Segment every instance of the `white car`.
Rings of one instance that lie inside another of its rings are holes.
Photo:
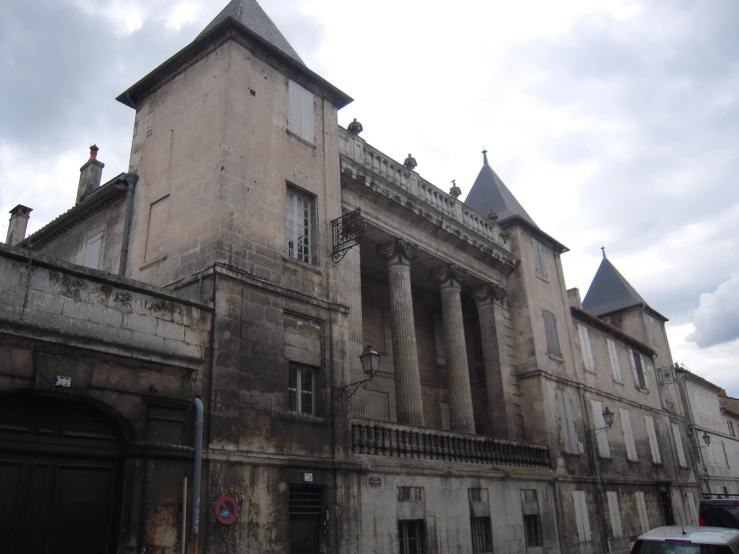
[[[693,526],[667,526],[654,529],[639,536],[631,549],[631,554],[739,554],[739,530],[726,528]]]

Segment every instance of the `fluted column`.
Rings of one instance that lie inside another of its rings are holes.
[[[472,399],[461,301],[461,286],[468,278],[467,272],[458,266],[449,265],[432,270],[432,276],[440,285],[443,325],[449,381],[450,407],[452,430],[459,432],[470,433],[475,433]]]
[[[414,320],[410,272],[410,262],[418,257],[419,251],[417,246],[400,239],[377,246],[377,255],[387,262],[389,282],[391,310],[393,354],[396,391],[396,406],[398,422],[418,426],[424,426],[422,396]]]
[[[363,341],[363,328],[361,291],[360,246],[352,249],[345,255],[344,262],[346,274],[345,280],[346,284],[346,300],[350,309],[349,318],[349,340],[347,348],[349,367],[349,376],[345,383],[356,383],[366,378],[359,357],[364,348]],[[351,412],[354,417],[363,418],[365,413],[366,392],[361,386],[351,398]]]
[[[504,438],[510,437],[504,391],[503,372],[504,365],[501,361],[499,342],[499,331],[496,322],[496,306],[495,301],[501,301],[505,296],[506,290],[498,285],[486,284],[475,288],[472,293],[477,306],[480,328],[489,414],[494,436]]]

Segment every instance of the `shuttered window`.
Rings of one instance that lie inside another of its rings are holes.
[[[562,355],[559,342],[555,317],[553,313],[543,309],[543,316],[548,348],[548,355],[561,359]]]
[[[619,410],[621,423],[623,431],[624,439],[627,455],[627,459],[631,461],[637,461],[638,459],[630,419],[630,414],[628,410],[621,408]]]
[[[288,130],[313,144],[315,140],[314,131],[314,98],[312,93],[293,81],[288,81],[289,102],[288,125]]]
[[[677,451],[679,466],[682,467],[687,467],[687,463],[682,441],[681,437],[680,428],[678,424],[673,423],[672,425],[673,435],[675,443],[675,447]]]
[[[83,266],[94,269],[99,269],[99,263],[103,234],[101,232],[87,240]]]
[[[660,450],[656,434],[655,426],[653,417],[649,416],[645,416],[645,421],[649,440],[653,463],[658,464],[662,463]]]
[[[640,389],[646,389],[646,382],[644,372],[644,365],[642,355],[632,350],[631,353],[630,359],[634,380],[635,386]]]
[[[644,493],[638,490],[635,494],[637,507],[641,528],[642,533],[646,532],[650,529],[649,524],[648,516],[646,506]]]
[[[613,537],[621,537],[623,534],[618,495],[616,491],[609,491],[606,493],[607,499],[608,509],[612,533]]]
[[[607,343],[613,378],[614,382],[623,383],[623,379],[619,362],[617,348],[615,342],[608,337]]]
[[[555,389],[555,394],[558,407],[558,411],[564,452],[578,454],[579,450],[577,437],[574,425],[574,420],[572,411],[570,394],[566,391]]]
[[[593,357],[588,329],[584,325],[577,324],[580,341],[582,354],[584,362],[584,366],[585,370],[595,373],[595,365]]]
[[[593,428],[598,430],[595,435],[596,439],[599,456],[603,458],[607,458],[611,457],[605,421],[602,414],[603,408],[602,402],[594,400],[590,400],[592,417],[593,424]]]
[[[535,264],[537,277],[538,276],[543,279],[548,280],[548,276],[545,265],[544,248],[536,239],[532,239],[534,248]]]
[[[572,495],[575,513],[578,536],[579,542],[589,542],[592,537],[589,521],[586,499],[586,493],[583,491],[572,491]]]

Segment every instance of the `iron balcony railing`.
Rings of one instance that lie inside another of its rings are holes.
[[[422,428],[371,420],[352,420],[352,445],[354,453],[375,456],[422,459],[496,465],[551,468],[549,448],[544,445],[500,439],[484,436],[472,435]]]

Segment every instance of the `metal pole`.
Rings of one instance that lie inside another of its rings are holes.
[[[198,546],[199,524],[201,481],[202,457],[202,439],[203,417],[203,406],[202,401],[199,397],[195,397],[193,401],[193,405],[195,412],[194,456],[193,469],[192,517],[191,528],[191,550],[192,554],[197,554]]]
[[[184,477],[183,484],[183,501],[181,535],[181,554],[185,554],[186,550],[186,541],[187,519],[187,477]]]

